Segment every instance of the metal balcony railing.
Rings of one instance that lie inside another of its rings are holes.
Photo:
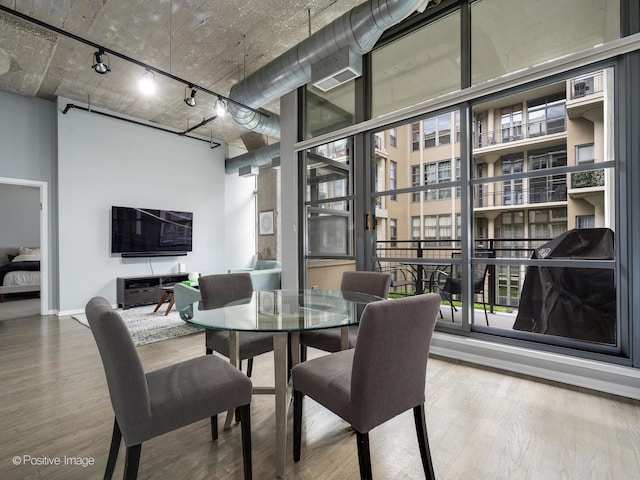
[[[585,76],[570,80],[570,99],[573,100],[578,99],[604,91],[604,76],[603,72],[599,72],[590,76]]]
[[[479,135],[474,132],[474,144],[476,148],[480,148],[498,144],[502,144],[521,140],[534,138],[552,134],[560,133],[566,130],[566,118],[559,118],[526,123],[509,125],[504,127],[497,131],[485,132]]]
[[[474,197],[474,207],[478,208],[489,207],[496,207],[545,203],[567,201],[567,185],[563,183],[549,186],[539,187],[535,187],[528,189],[522,189],[500,190],[488,193],[484,192],[480,193],[478,188],[475,189]]]
[[[378,268],[406,278],[413,278],[413,289],[404,293],[423,293],[433,290],[429,284],[432,272],[442,267],[455,258],[459,258],[461,240],[443,240],[380,240],[376,242],[376,252]],[[502,272],[494,265],[489,265],[487,280],[487,305],[493,314],[495,306],[517,306],[526,271],[524,266],[518,267],[519,272],[515,279],[512,271]],[[536,249],[548,242],[552,238],[506,238],[477,240],[474,243],[474,249],[482,254],[482,258],[509,259],[528,259]],[[506,298],[500,293],[507,287],[511,289],[516,288],[518,295]],[[431,259],[435,263],[428,263]]]

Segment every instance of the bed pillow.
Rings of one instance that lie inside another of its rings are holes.
[[[13,259],[12,262],[36,261],[40,261],[40,259],[41,259],[39,254],[20,254]]]
[[[36,255],[40,256],[40,248],[39,248],[38,248],[18,247],[18,255]]]

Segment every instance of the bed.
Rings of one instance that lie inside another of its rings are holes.
[[[5,294],[10,294],[40,291],[40,252],[39,248],[25,247],[0,247],[0,302],[5,301]]]

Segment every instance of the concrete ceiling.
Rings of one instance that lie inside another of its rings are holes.
[[[233,84],[279,56],[309,35],[309,10],[313,33],[362,2],[362,0],[100,0],[13,1],[0,0],[0,5],[9,8],[225,96]],[[59,96],[100,109],[150,122],[182,132],[214,115],[215,98],[202,92],[196,95],[197,105],[189,108],[184,102],[185,85],[156,74],[157,91],[151,97],[140,94],[137,83],[144,72],[142,67],[110,55],[111,73],[100,75],[92,70],[94,48],[0,10],[0,89],[15,94],[52,100]],[[191,133],[244,147],[241,135],[248,133],[227,114],[212,121]],[[279,101],[262,107],[279,114]]]

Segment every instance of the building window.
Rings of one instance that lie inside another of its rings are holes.
[[[419,151],[420,149],[420,124],[418,123],[414,123],[416,124],[412,124],[411,128],[412,134],[412,151]]]
[[[551,239],[556,237],[562,233],[567,231],[567,207],[560,208],[533,210],[529,211],[529,236],[533,238]]]
[[[501,109],[501,142],[508,142],[522,139],[522,105],[520,104],[507,107]]]
[[[451,159],[438,162],[433,162],[425,165],[425,170],[424,181],[425,185],[435,185],[451,181]],[[437,188],[427,189],[426,200],[437,200],[451,198],[451,190],[448,188],[443,189]]]
[[[566,201],[567,197],[567,181],[566,174],[543,176],[529,179],[529,203],[543,203],[557,201]],[[567,158],[566,149],[562,150],[553,150],[530,152],[528,159],[529,171],[540,170],[567,165]]]
[[[395,191],[397,188],[397,162],[393,161],[390,161],[389,168],[389,186],[390,190]],[[394,193],[390,195],[390,200],[397,200],[397,195]]]
[[[389,222],[389,235],[391,242],[391,247],[397,247],[397,219],[390,219]]]
[[[433,117],[423,120],[423,128],[424,148],[428,148],[443,145],[450,144],[452,141],[452,116],[450,112],[436,117]],[[454,115],[456,124],[454,133],[459,131],[459,113],[458,115]]]
[[[417,246],[417,241],[421,240],[420,239],[421,228],[420,221],[420,217],[412,217],[411,220],[411,236],[412,240],[416,241],[413,246]]]
[[[562,132],[566,130],[566,100],[563,98],[553,98],[547,98],[539,99],[528,102],[527,120],[529,137],[534,137]]]
[[[452,217],[448,214],[442,215],[428,215],[424,217],[424,240],[443,240],[445,245],[449,243],[452,238]]]
[[[576,164],[594,163],[595,161],[594,146],[592,142],[591,144],[577,145],[576,148]]]
[[[520,205],[524,203],[523,186],[523,179],[513,179],[513,180],[502,181],[502,205]],[[510,175],[524,172],[523,171],[524,164],[522,153],[506,155],[500,158],[502,176],[503,175]]]
[[[576,228],[580,229],[595,228],[595,216],[593,215],[579,215],[577,216],[576,217]]]
[[[420,173],[420,165],[413,165],[411,168],[411,175],[412,187],[418,187],[421,185],[420,178],[421,178]],[[420,196],[421,192],[412,192],[412,202],[420,202]]]
[[[393,128],[389,130],[389,140],[390,146],[395,147],[397,147],[397,132],[395,128]]]

